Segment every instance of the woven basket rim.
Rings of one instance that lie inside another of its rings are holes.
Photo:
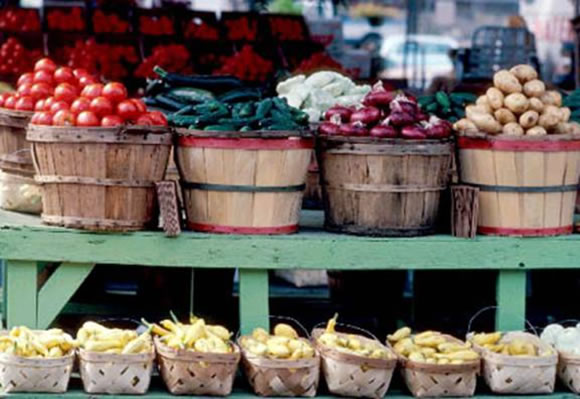
[[[241,343],[241,339],[246,336],[240,336],[237,341],[237,343],[241,349],[242,354],[245,360],[257,367],[279,369],[295,369],[304,368],[319,367],[320,363],[320,355],[316,347],[308,339],[301,337],[299,339],[306,342],[314,348],[314,356],[311,358],[294,360],[284,359],[272,359],[255,355],[245,349]]]
[[[61,357],[55,358],[31,358],[19,356],[11,354],[4,353],[0,353],[0,363],[5,364],[12,365],[16,365],[20,367],[43,368],[63,366],[69,364],[74,360],[75,354],[75,350],[70,350],[69,353]]]
[[[317,338],[321,335],[324,329],[320,328],[312,329],[311,335],[311,339],[314,346],[323,358],[328,357],[336,361],[350,364],[370,366],[374,368],[387,369],[395,368],[397,363],[397,357],[393,350],[375,339],[368,338],[358,334],[351,334],[340,332],[336,332],[334,333],[340,336],[347,336],[352,335],[365,342],[371,342],[378,345],[379,348],[385,350],[394,357],[391,359],[374,359],[359,355],[339,351],[318,342]]]
[[[177,361],[204,361],[214,363],[237,363],[241,357],[241,353],[240,349],[236,343],[229,341],[234,350],[232,353],[222,353],[200,352],[192,350],[182,349],[175,349],[168,346],[162,342],[158,336],[154,336],[154,344],[158,355],[165,358]]]
[[[151,344],[151,350],[147,352],[141,353],[120,354],[114,353],[105,353],[85,350],[84,348],[78,348],[77,353],[80,360],[92,363],[106,363],[110,362],[125,363],[136,363],[153,359],[155,356],[155,348]]]

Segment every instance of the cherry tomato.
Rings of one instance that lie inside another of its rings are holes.
[[[147,114],[141,114],[137,119],[135,123],[136,125],[147,126],[152,126],[155,124],[154,123],[151,117]]]
[[[51,106],[53,105],[55,101],[53,97],[49,97],[44,100],[44,107],[43,111],[49,111],[51,110]]]
[[[40,70],[34,73],[33,82],[36,83],[45,83],[49,85],[53,85],[53,75],[50,71]]]
[[[152,120],[154,125],[159,126],[167,126],[168,124],[166,116],[161,112],[159,111],[152,111],[148,113],[148,115],[151,119]]]
[[[119,126],[123,124],[123,119],[117,115],[108,115],[104,117],[103,117],[101,122],[101,126],[106,127],[110,127]]]
[[[78,97],[80,98],[75,99],[72,104],[70,108],[70,109],[73,113],[78,114],[84,111],[88,111],[90,109],[90,105],[91,101],[87,98],[83,97]]]
[[[67,102],[63,101],[58,101],[54,100],[54,101],[50,107],[50,112],[52,112],[54,114],[59,111],[62,110],[69,110],[69,105]],[[45,105],[46,107],[46,103],[45,101]]]
[[[84,111],[80,113],[79,113],[76,119],[76,126],[100,126],[101,123],[99,119],[95,113],[90,111]]]
[[[117,105],[116,110],[117,115],[121,117],[124,121],[130,120],[134,120],[139,117],[140,113],[136,105],[133,101],[129,100],[124,100]]]
[[[53,78],[56,84],[67,82],[72,84],[76,84],[76,79],[71,68],[67,67],[61,67],[55,70]]]
[[[54,96],[55,100],[60,101],[65,101],[70,104],[72,103],[77,96],[77,90],[74,86],[69,83],[61,83],[55,88],[54,92]]]
[[[78,80],[80,88],[81,87],[85,87],[88,85],[92,84],[97,83],[96,79],[91,76],[87,75],[82,75]]]
[[[132,99],[129,101],[132,101],[136,106],[140,114],[146,113],[147,112],[147,108],[144,102],[140,99]]]
[[[15,95],[10,95],[12,96],[7,97],[5,101],[4,102],[4,108],[10,109],[14,109],[17,98]]]
[[[100,83],[95,83],[85,86],[81,92],[81,96],[86,98],[91,99],[101,96],[103,91],[104,85]]]
[[[19,86],[25,83],[33,83],[33,79],[34,75],[32,72],[27,72],[29,73],[25,73],[20,76],[17,82],[17,86]]]
[[[31,94],[31,89],[33,85],[32,83],[25,83],[23,84],[18,86],[17,93],[21,94],[23,96],[30,96]]]
[[[77,68],[73,70],[73,73],[76,78],[79,79],[83,76],[90,76],[90,73],[85,69],[81,68]]]
[[[42,99],[36,102],[34,110],[38,112],[40,112],[44,110],[45,101],[46,100]]]
[[[106,97],[114,103],[118,103],[126,99],[128,95],[127,89],[122,83],[116,82],[110,82],[104,86],[102,93],[103,96]]]
[[[47,58],[43,58],[36,62],[34,67],[34,71],[39,71],[41,70],[49,72],[52,74],[56,69],[56,65],[51,59]]]
[[[49,97],[53,92],[52,86],[49,85],[45,83],[36,83],[32,85],[30,93],[31,96],[37,99],[41,99]]]
[[[95,98],[91,100],[90,107],[90,111],[94,112],[99,117],[105,116],[113,113],[114,108],[112,102],[106,97],[101,96]]]
[[[64,110],[60,110],[54,114],[53,119],[53,125],[58,126],[74,126],[75,124],[75,116],[71,111],[62,109]]]

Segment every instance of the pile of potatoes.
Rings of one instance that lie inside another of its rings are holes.
[[[430,364],[447,365],[460,365],[470,362],[476,361],[480,359],[479,354],[471,348],[471,343],[451,339],[437,331],[426,331],[412,336],[411,328],[403,327],[387,337],[388,342],[392,345],[395,352],[399,355],[411,361]]]
[[[508,342],[500,342],[503,335],[501,332],[495,332],[493,333],[482,333],[474,334],[470,339],[472,343],[492,352],[509,356],[522,356],[541,357],[550,356],[554,354],[553,350],[547,349],[543,349],[531,342],[521,339],[516,338]]]
[[[546,86],[538,77],[537,71],[530,66],[521,64],[514,67],[509,70],[500,70],[493,77],[493,86],[488,89],[486,93],[478,98],[475,104],[466,106],[466,117],[454,123],[454,129],[459,132],[478,131],[494,135],[501,134],[520,136],[540,136],[548,134],[580,134],[580,124],[573,122],[569,122],[571,111],[568,107],[562,107],[562,97],[559,92],[546,90]]]
[[[243,349],[254,355],[271,359],[280,359],[293,360],[313,358],[316,352],[310,342],[305,339],[299,337],[295,329],[285,323],[280,323],[275,326],[273,335],[271,335],[265,330],[261,328],[255,328],[251,336],[241,336],[240,343]]]

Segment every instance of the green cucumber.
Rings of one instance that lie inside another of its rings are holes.
[[[470,103],[474,103],[478,99],[477,98],[474,94],[470,93],[454,92],[456,93],[451,93],[449,96],[450,101],[455,105],[459,106],[463,106],[466,104]]]
[[[454,107],[453,109],[453,113],[459,118],[464,118],[465,116],[465,112],[464,108],[460,107]]]
[[[159,94],[154,98],[157,103],[163,107],[175,111],[182,109],[186,104],[183,103],[174,99],[168,97],[162,94]]]
[[[433,95],[425,95],[427,96],[422,96],[418,98],[418,103],[421,108],[423,108],[432,103],[435,101],[435,96]]]
[[[210,91],[189,87],[178,87],[170,90],[165,93],[167,96],[178,101],[188,104],[194,103],[195,104],[205,102],[205,101],[214,99],[214,95]]]
[[[445,92],[440,92],[442,91],[435,93],[435,98],[437,102],[441,107],[445,108],[449,108],[451,105],[450,100],[448,96]]]
[[[210,125],[207,126],[202,130],[207,131],[237,131],[237,128],[232,125],[223,124],[219,124],[217,125]]]
[[[259,89],[251,88],[246,88],[244,89],[236,89],[225,93],[218,97],[218,100],[224,102],[228,103],[248,101],[252,100],[256,101],[261,99],[262,95],[261,91]]]
[[[436,102],[434,102],[424,107],[425,111],[430,113],[434,112],[439,108],[439,104]]]

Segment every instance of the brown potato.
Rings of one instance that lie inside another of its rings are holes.
[[[550,113],[545,113],[540,116],[538,123],[539,125],[547,130],[550,130],[556,127],[557,124],[560,123],[559,116],[558,114]]]
[[[559,122],[553,130],[554,134],[573,134],[574,128],[574,127],[571,123],[563,122]]]
[[[546,91],[540,98],[543,104],[548,105],[553,105],[559,107],[562,105],[562,97],[560,93],[556,91]]]
[[[453,129],[460,132],[474,131],[478,130],[476,125],[470,120],[466,118],[464,118],[459,120],[453,125]]]
[[[580,134],[580,123],[574,121],[572,122],[568,122],[569,125],[571,125],[571,134]]]
[[[514,93],[507,96],[504,101],[505,105],[508,109],[516,114],[521,114],[528,110],[530,104],[526,96],[520,93]]]
[[[492,112],[492,108],[486,95],[481,95],[476,101],[476,106],[478,106],[484,108],[487,113],[491,113]]]
[[[547,130],[540,126],[536,126],[532,128],[531,128],[526,131],[526,135],[533,136],[547,135]]]
[[[508,109],[506,108],[500,108],[494,112],[494,115],[497,121],[503,125],[513,122],[516,122],[517,120],[516,116]]]
[[[540,99],[534,97],[529,99],[530,103],[530,109],[535,111],[541,114],[542,113],[544,109],[544,105]]]
[[[491,114],[491,110],[490,106],[486,107],[483,105],[468,105],[465,110],[467,118],[472,120],[471,116],[474,114]]]
[[[566,107],[563,107],[559,109],[560,117],[560,121],[563,122],[568,122],[570,118],[571,114],[571,112],[570,108]]]
[[[503,126],[497,121],[496,121],[492,115],[485,113],[474,113],[469,119],[475,124],[477,128],[487,133],[494,134],[501,132]]]
[[[511,122],[503,126],[502,132],[503,134],[512,135],[516,135],[520,136],[524,134],[524,130],[519,124],[515,122]]]
[[[528,110],[520,116],[519,121],[520,125],[525,129],[528,129],[535,126],[537,123],[539,118],[539,114],[535,111],[531,110]]]
[[[537,80],[531,80],[524,84],[523,89],[524,94],[529,97],[535,97],[539,98],[544,94],[546,89],[545,85],[542,81],[535,79]]]
[[[515,75],[506,70],[501,70],[494,74],[493,81],[495,87],[499,89],[504,93],[508,94],[515,93],[522,93],[522,86],[518,80]]]
[[[504,97],[503,93],[498,89],[494,87],[490,87],[487,91],[486,93],[486,97],[490,106],[494,109],[499,109],[503,107]]]
[[[513,74],[520,82],[524,83],[538,78],[538,73],[534,68],[529,65],[523,64],[512,67],[509,72]]]

